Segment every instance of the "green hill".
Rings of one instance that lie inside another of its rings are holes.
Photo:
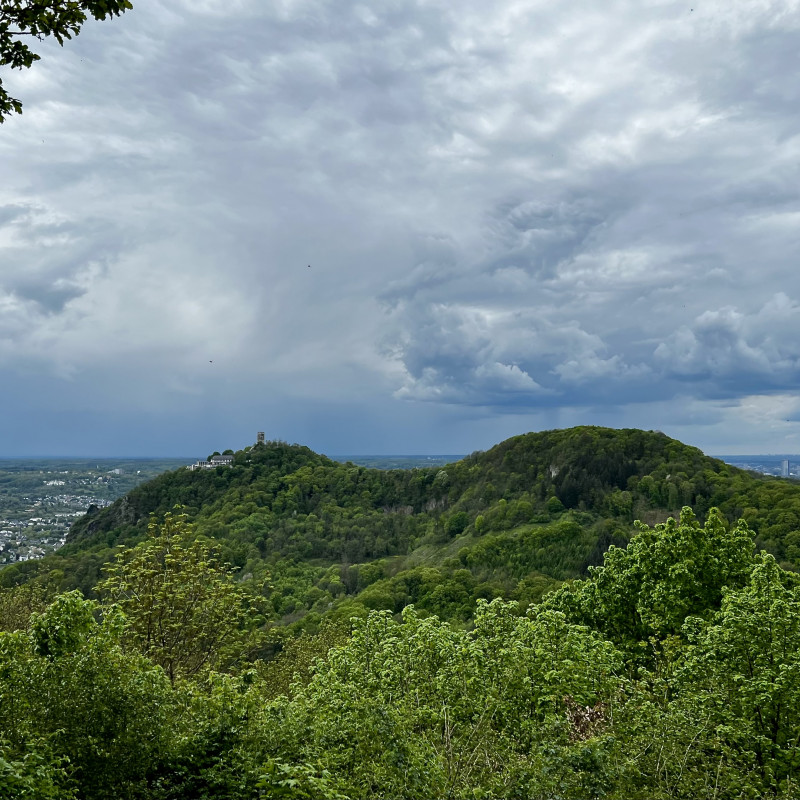
[[[795,482],[749,474],[657,432],[582,427],[520,435],[444,467],[404,470],[378,470],[330,460],[302,446],[270,441],[235,453],[233,465],[198,471],[181,468],[141,485],[106,509],[89,513],[74,524],[66,546],[43,561],[17,564],[0,571],[0,585],[10,586],[37,576],[61,591],[79,587],[88,596],[117,548],[142,540],[150,515],[161,516],[180,504],[200,537],[212,540],[243,580],[264,585],[273,623],[314,625],[323,614],[353,604],[397,612],[411,602],[424,611],[455,620],[468,620],[477,598],[505,597],[531,603],[562,581],[583,576],[611,544],[626,545],[638,518],[652,525],[690,505],[700,518],[714,505],[731,520],[744,517],[757,534],[757,543],[790,569],[800,566],[800,486]]]
[[[798,483],[747,474],[656,432],[578,428],[521,436],[442,468],[382,471],[334,462],[305,448],[277,442],[235,453],[233,466],[193,472],[184,468],[139,487],[107,510],[87,514],[58,554],[0,570],[0,589],[0,797],[251,800],[262,797],[316,798],[517,797],[626,800],[756,797],[789,800],[800,796],[800,547]],[[633,520],[660,521],[684,503],[695,508],[651,527]],[[179,502],[186,514],[169,512]]]

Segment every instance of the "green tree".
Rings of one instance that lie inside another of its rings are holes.
[[[0,589],[0,631],[12,632],[18,630],[23,630],[29,627],[31,615],[36,612],[42,612],[46,606],[46,589],[39,583],[33,582],[6,589]]]
[[[446,526],[446,532],[448,537],[455,537],[461,534],[467,526],[469,522],[469,518],[467,513],[463,511],[455,512],[447,521]]]
[[[691,615],[707,617],[719,609],[725,587],[741,587],[753,566],[755,554],[752,534],[743,520],[731,529],[717,509],[710,509],[705,526],[699,523],[689,507],[684,507],[679,522],[673,518],[652,528],[642,524],[626,549],[613,546],[605,553],[603,567],[590,567],[590,578],[566,586],[545,598],[545,605],[564,611],[573,619],[596,627],[617,643],[634,647],[654,636],[660,638],[679,633],[685,619]]]
[[[54,756],[45,740],[31,740],[26,743],[25,754],[16,754],[7,742],[0,741],[0,800],[19,800],[26,798],[41,800],[70,800],[75,797],[75,789],[69,786],[69,777],[65,769],[66,759]]]
[[[800,593],[794,575],[781,570],[772,556],[763,552],[758,558],[745,587],[725,591],[721,609],[710,622],[694,618],[687,620],[685,628],[692,645],[677,676],[676,694],[707,719],[707,728],[715,734],[715,761],[719,760],[725,773],[736,772],[740,784],[744,770],[750,771],[749,782],[757,787],[759,796],[767,796],[785,789],[787,784],[797,788],[800,780]],[[699,773],[709,761],[707,752],[695,768]]]
[[[221,563],[208,545],[192,537],[185,515],[167,513],[160,525],[153,518],[148,528],[148,539],[131,550],[120,552],[116,561],[107,571],[108,577],[98,585],[98,590],[108,606],[117,605],[126,617],[124,640],[165,670],[173,684],[180,679],[199,677],[211,670],[225,669],[240,660],[254,645],[254,638],[249,630],[256,621],[250,596],[235,581],[231,568]]]
[[[77,35],[89,16],[99,20],[119,15],[132,8],[131,0],[0,0],[0,65],[18,69],[29,68],[40,58],[25,42],[26,37],[41,40],[51,35],[61,44]],[[22,113],[22,103],[8,94],[0,81],[0,124],[12,113]]]
[[[333,649],[308,686],[299,689],[289,704],[278,699],[260,721],[260,733],[252,738],[272,748],[265,756],[297,764],[315,764],[335,778],[335,788],[350,797],[558,797],[583,798],[600,796],[595,789],[605,778],[604,766],[595,757],[603,747],[601,733],[610,723],[620,657],[611,644],[584,627],[569,624],[561,613],[546,611],[520,618],[517,605],[499,602],[479,603],[473,631],[457,630],[433,616],[423,619],[409,606],[398,624],[389,612],[375,612],[355,622],[353,635],[345,645]],[[595,709],[591,724],[578,729],[576,710]]]
[[[0,798],[71,798],[73,787],[84,800],[140,797],[140,788],[170,742],[169,725],[173,705],[169,683],[163,672],[138,654],[126,653],[119,644],[122,630],[120,615],[112,613],[98,623],[96,603],[84,600],[77,591],[59,596],[42,614],[33,616],[30,632],[0,633]]]
[[[724,588],[720,610],[707,619],[691,616],[684,623],[681,637],[671,636],[659,642],[657,655],[650,669],[639,669],[636,681],[628,684],[627,701],[616,710],[614,725],[617,749],[618,783],[610,796],[627,800],[692,800],[696,798],[796,798],[800,787],[800,599],[795,576],[780,569],[768,553],[758,555],[743,587]]]

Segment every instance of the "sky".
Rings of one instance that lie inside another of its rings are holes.
[[[655,429],[714,454],[800,452],[800,0],[570,0],[380,0],[134,0],[134,9],[114,21],[89,22],[71,43],[35,42],[42,59],[26,72],[3,69],[0,78],[25,109],[0,127],[0,456],[198,456],[255,442],[256,432],[328,453],[470,453],[524,432],[587,424]]]

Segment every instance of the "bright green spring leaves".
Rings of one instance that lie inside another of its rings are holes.
[[[74,592],[62,595],[41,615],[34,617],[30,632],[0,634],[0,774],[3,778],[0,798],[70,797],[75,788],[79,797],[136,797],[153,760],[168,747],[166,723],[173,700],[165,673],[141,656],[125,652],[120,642],[123,621],[114,613],[101,623],[94,618],[95,605]]]
[[[258,620],[251,597],[235,582],[232,570],[220,562],[207,544],[193,538],[184,515],[166,514],[161,525],[153,519],[148,529],[148,539],[131,550],[120,553],[115,564],[107,570],[108,577],[96,587],[109,605],[118,607],[125,616],[124,640],[164,669],[171,681],[202,676],[213,670],[222,670],[240,661],[255,645],[255,638],[247,633]]]
[[[682,627],[682,635],[648,642],[654,655],[650,669],[640,669],[636,680],[628,683],[627,697],[615,720],[620,794],[633,800],[659,798],[795,798],[800,796],[800,749],[800,597],[794,576],[781,570],[770,555],[762,554],[756,558],[743,587],[724,590],[720,609],[704,618],[690,616]]]
[[[276,694],[269,668],[251,668],[243,656],[253,612],[237,583],[175,516],[152,528],[150,538],[119,561],[107,582],[104,610],[72,593],[61,596],[23,630],[0,636],[0,800],[26,797],[256,800],[261,797],[384,798],[532,798],[540,800],[667,800],[800,797],[800,591],[796,576],[781,569],[770,555],[756,553],[745,525],[730,527],[713,511],[703,526],[686,511],[680,521],[641,530],[626,550],[612,550],[587,579],[554,592],[523,615],[513,602],[479,602],[469,631],[406,608],[400,618],[379,610],[352,621],[352,633],[329,630],[334,647],[308,672],[309,648],[297,647],[298,678],[288,694]],[[178,638],[175,626],[197,631],[197,650],[191,637]],[[290,661],[279,670],[283,687]]]
[[[771,555],[754,553],[751,534],[743,522],[730,528],[715,509],[702,526],[686,508],[679,522],[672,520],[651,530],[643,526],[626,550],[611,548],[602,567],[592,570],[589,578],[564,588],[545,599],[543,606],[564,610],[572,620],[585,622],[611,639],[624,652],[628,681],[619,683],[623,696],[615,721],[614,771],[621,796],[646,798],[795,796],[800,764],[800,598],[796,576],[780,569]]]
[[[709,624],[690,618],[684,627],[692,642],[686,661],[680,667],[676,680],[679,696],[687,706],[691,702],[700,740],[709,739],[715,744],[716,768],[723,774],[747,772],[747,783],[758,785],[764,796],[779,789],[800,796],[800,622],[800,598],[794,577],[780,570],[771,556],[763,554],[757,561],[743,589],[726,591],[720,611]]]
[[[756,556],[746,525],[731,527],[714,511],[703,526],[686,510],[680,520],[641,531],[628,549],[611,551],[602,567],[519,618],[511,604],[479,604],[472,632],[457,631],[433,618],[421,619],[409,609],[398,624],[384,611],[357,623],[349,644],[334,651],[307,688],[300,690],[287,706],[275,705],[267,715],[273,732],[279,719],[287,726],[273,743],[285,762],[318,764],[339,779],[338,789],[349,796],[415,796],[657,799],[684,798],[796,797],[798,793],[800,716],[800,596],[794,576],[780,569],[770,555]]]
[[[358,621],[349,644],[334,651],[308,687],[288,706],[296,749],[283,754],[284,758],[318,763],[343,780],[338,788],[351,797],[474,796],[476,787],[487,796],[547,796],[557,783],[577,781],[575,752],[586,748],[582,733],[570,723],[569,709],[587,706],[601,710],[597,728],[601,732],[614,700],[620,657],[613,647],[588,629],[568,624],[561,614],[546,611],[519,618],[514,605],[497,602],[479,604],[473,632],[457,631],[435,618],[421,619],[409,608],[399,624],[383,611]]]
[[[687,506],[681,513],[679,522],[673,518],[652,528],[639,524],[639,532],[625,549],[611,547],[605,554],[603,567],[591,568],[589,579],[572,583],[549,597],[545,604],[564,611],[571,617],[596,627],[622,646],[635,646],[654,637],[660,639],[678,633],[689,615],[705,615],[719,608],[724,590],[743,586],[754,564],[753,537],[744,520],[731,528],[716,508],[710,511],[705,525],[701,525]]]

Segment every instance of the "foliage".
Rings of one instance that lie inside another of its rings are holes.
[[[319,631],[312,634],[303,633],[295,638],[282,638],[280,653],[269,661],[258,666],[260,678],[265,688],[264,692],[270,696],[289,695],[298,687],[308,683],[319,661],[324,659],[332,648],[344,644],[350,636],[351,624],[341,619],[327,618]]]
[[[113,506],[76,522],[70,544],[51,557],[0,571],[3,586],[23,585],[0,593],[0,618],[9,633],[0,635],[0,734],[5,762],[25,781],[41,767],[42,780],[85,796],[247,799],[260,796],[609,798],[614,799],[796,797],[800,775],[798,579],[792,570],[800,563],[800,492],[793,482],[750,476],[657,433],[580,428],[521,436],[442,468],[380,471],[333,462],[304,448],[275,441],[234,454],[234,466],[194,472],[182,469],[140,486]],[[98,607],[67,593],[44,610],[54,586],[102,596]],[[104,754],[128,746],[120,776],[111,776]],[[56,684],[80,699],[75,712],[51,698]],[[129,717],[124,730],[100,722],[118,707]],[[133,689],[123,701],[112,693],[111,678]],[[149,741],[140,725],[148,715],[154,721]],[[86,731],[74,722],[80,712],[90,721]],[[143,739],[126,741],[128,727]]]
[[[179,516],[171,515],[113,568],[118,595],[104,594],[104,606],[64,593],[15,633],[0,633],[0,777],[0,797],[47,797],[243,800],[259,797],[388,798],[438,797],[639,800],[796,798],[800,784],[800,581],[766,552],[755,553],[752,533],[744,522],[731,525],[713,508],[702,525],[687,508],[678,519],[639,528],[626,549],[612,547],[583,580],[564,585],[524,611],[514,602],[481,600],[453,624],[408,605],[401,610],[363,610],[351,597],[327,615],[309,613],[292,625],[272,630],[272,647],[281,653],[270,663],[250,665],[240,657],[232,675],[203,669],[171,683],[163,668],[125,646],[140,625],[135,596],[166,599],[152,588],[155,574],[179,594],[181,579],[242,590]],[[457,557],[449,573],[421,565],[392,576],[390,562],[358,569],[298,567],[292,580],[361,585],[361,598],[429,598],[456,579],[466,588],[474,578]],[[507,564],[517,542],[525,560],[526,536],[508,536],[487,534],[486,561]],[[562,529],[566,537],[574,518],[526,530]],[[467,589],[460,599],[440,600],[447,611],[469,602]],[[264,619],[239,597],[252,624]],[[542,575],[527,578],[530,593]],[[236,617],[240,633],[249,624]]]
[[[681,513],[680,521],[672,518],[652,529],[644,524],[625,550],[613,546],[605,553],[603,567],[590,568],[588,580],[573,582],[547,598],[544,605],[564,611],[575,620],[590,624],[620,644],[630,646],[655,636],[661,639],[679,632],[684,621],[690,615],[705,617],[719,608],[724,589],[743,585],[753,564],[754,552],[752,534],[743,520],[731,529],[716,508],[711,510],[705,525],[701,525],[687,506]]]
[[[41,40],[52,35],[60,45],[77,35],[89,16],[99,20],[119,15],[132,8],[131,0],[0,0],[0,65],[18,69],[29,68],[40,58],[20,37],[31,37]],[[21,101],[12,97],[4,90],[0,80],[0,123],[13,112],[22,113]]]
[[[618,744],[616,755],[620,782],[630,798],[682,798],[797,797],[800,762],[798,755],[798,652],[800,628],[800,597],[794,580],[780,570],[771,555],[758,555],[744,586],[725,590],[720,610],[708,620],[690,616],[684,624],[680,641],[676,638],[659,642],[659,653],[652,668],[641,672],[615,722]]]
[[[0,800],[21,800],[26,797],[32,800],[68,800],[75,797],[74,789],[69,786],[69,780],[65,768],[66,759],[55,757],[49,750],[46,741],[30,741],[26,743],[26,752],[16,757],[8,743],[0,740]]]
[[[68,797],[74,789],[81,798],[136,797],[149,771],[167,745],[166,729],[171,702],[169,684],[163,673],[140,656],[125,653],[120,645],[121,623],[117,614],[99,623],[95,617],[96,606],[73,593],[62,595],[42,614],[34,616],[30,632],[0,633],[0,740],[4,740],[4,768],[20,786],[18,797]],[[29,787],[36,787],[37,794],[25,795]]]
[[[347,800],[346,796],[341,794],[333,787],[330,773],[326,770],[317,770],[306,764],[292,765],[274,761],[269,761],[255,786],[262,792],[266,792],[269,798],[297,798],[297,800]]]
[[[254,644],[247,627],[249,607],[247,594],[235,583],[231,569],[222,564],[207,545],[192,538],[185,515],[166,514],[161,525],[153,518],[148,529],[148,540],[129,551],[120,553],[115,564],[107,569],[108,577],[97,587],[107,604],[118,607],[125,616],[124,641],[164,669],[172,682],[225,668],[241,659]]]
[[[576,750],[566,713],[569,701],[594,705],[612,702],[619,657],[612,646],[584,627],[569,625],[561,614],[549,611],[520,618],[514,606],[497,601],[479,605],[473,632],[458,631],[434,618],[423,619],[409,607],[398,624],[386,612],[374,612],[356,623],[350,640],[319,664],[316,677],[287,704],[279,700],[263,712],[254,738],[266,746],[265,757],[298,764],[314,764],[334,777],[337,790],[351,797],[475,796],[474,790],[490,796],[530,796],[571,778],[575,766],[566,755]]]
[[[588,568],[600,565],[609,546],[624,549],[636,531],[635,518],[657,526],[688,504],[701,521],[715,505],[726,522],[742,517],[756,536],[756,547],[771,552],[785,569],[800,568],[800,486],[795,482],[749,475],[656,432],[582,427],[519,436],[445,467],[380,470],[339,463],[299,446],[276,441],[235,452],[232,466],[200,471],[180,469],[139,486],[109,508],[81,518],[73,525],[68,544],[52,556],[0,569],[0,585],[9,586],[37,579],[64,592],[76,588],[93,598],[105,564],[115,559],[115,546],[131,547],[146,538],[150,515],[162,516],[181,503],[196,537],[212,543],[220,562],[229,563],[242,587],[265,600],[264,616],[294,635],[316,631],[321,619],[342,609],[400,610],[408,604],[459,624],[469,624],[477,599],[517,599],[524,607],[565,582],[586,576]],[[258,652],[266,658],[276,647],[268,645]]]
[[[710,622],[693,619],[687,621],[685,628],[692,642],[676,679],[678,698],[695,703],[695,713],[707,718],[706,728],[713,728],[717,753],[727,774],[732,765],[748,765],[752,780],[764,795],[778,791],[797,778],[800,764],[800,593],[794,581],[788,581],[769,554],[762,554],[757,560],[744,587],[726,589],[720,610]]]
[[[0,589],[0,631],[11,632],[28,628],[32,613],[43,611],[46,605],[45,600],[47,593],[42,583],[32,582],[23,585],[6,589]]]

